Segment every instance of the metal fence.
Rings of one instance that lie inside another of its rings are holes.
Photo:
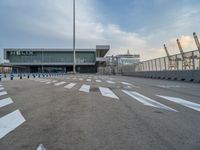
[[[149,60],[141,62],[136,66],[135,70],[136,72],[145,71],[162,71],[179,70],[177,71],[184,70],[200,70],[200,51],[196,50],[195,51],[185,52],[184,55],[179,54],[173,55],[169,57],[165,57]]]

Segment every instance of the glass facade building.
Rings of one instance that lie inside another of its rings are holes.
[[[4,59],[9,60],[10,63],[13,67],[13,71],[16,72],[35,72],[33,73],[40,72],[68,72],[73,70],[73,61],[74,63],[73,56],[73,50],[71,49],[25,49],[11,48],[7,48],[9,49],[4,49]],[[110,48],[109,46],[97,46],[96,49],[76,49],[76,68],[77,72],[89,73],[96,72],[97,70],[97,58],[104,57]]]

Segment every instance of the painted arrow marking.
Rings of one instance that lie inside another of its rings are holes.
[[[13,100],[10,98],[6,98],[1,100],[0,101],[0,108],[8,105],[13,103]]]
[[[198,111],[200,111],[200,104],[192,102],[189,101],[184,99],[173,97],[165,96],[157,95],[158,97],[163,98],[165,99],[179,104],[192,109]]]
[[[9,133],[19,126],[25,122],[25,118],[22,115],[19,110],[17,110],[9,114],[7,114],[7,115],[0,118],[0,139],[2,138]]]
[[[172,111],[177,112],[177,110],[171,108],[152,99],[145,96],[136,92],[132,91],[129,91],[123,90],[121,91],[133,98],[147,106],[155,107],[158,108]]]

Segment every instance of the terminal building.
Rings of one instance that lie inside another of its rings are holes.
[[[23,72],[28,73],[44,73],[69,72],[73,71],[73,62],[74,62],[73,58],[74,58],[72,49],[29,49],[9,48],[5,48],[4,51],[4,58],[5,60],[9,60],[9,62],[13,69],[12,72],[17,73]],[[99,67],[106,62],[104,58],[110,48],[110,46],[106,45],[99,45],[94,49],[76,49],[76,71],[80,73],[96,73]]]

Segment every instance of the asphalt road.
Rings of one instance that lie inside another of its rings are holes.
[[[74,76],[70,75],[61,77],[26,79],[1,82],[2,88],[0,92],[0,150],[36,150],[41,143],[47,150],[200,150],[200,84],[172,81],[137,78],[132,77],[116,76],[80,75]],[[12,104],[7,98],[11,98]],[[1,93],[4,91],[8,93]]]

